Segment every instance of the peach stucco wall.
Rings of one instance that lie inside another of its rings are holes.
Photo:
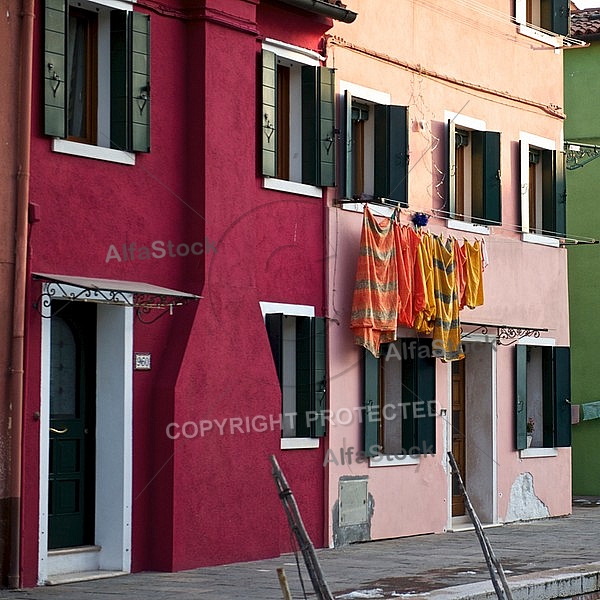
[[[392,103],[408,106],[410,129],[409,209],[403,212],[402,221],[409,222],[411,211],[447,210],[445,203],[446,135],[445,110],[484,121],[486,129],[501,132],[502,227],[492,227],[486,241],[491,262],[485,273],[485,305],[474,310],[465,309],[460,316],[466,321],[549,329],[540,335],[566,347],[569,343],[566,250],[520,241],[519,136],[523,131],[562,143],[562,52],[522,35],[510,21],[513,1],[479,1],[480,10],[467,9],[462,2],[404,1],[391,4],[384,0],[355,0],[347,4],[360,15],[354,25],[335,24],[328,45],[328,65],[336,68],[338,92],[345,81],[390,94]],[[332,544],[334,506],[338,498],[339,477],[347,475],[368,475],[368,489],[375,502],[370,534],[373,539],[441,531],[449,526],[449,481],[445,459],[447,430],[439,411],[448,407],[450,395],[450,365],[438,361],[436,375],[437,429],[437,455],[421,458],[420,464],[374,468],[364,464],[340,464],[340,448],[362,449],[362,428],[357,418],[346,425],[330,424],[328,446],[339,458],[329,462],[329,539]],[[362,406],[361,352],[354,346],[349,324],[362,214],[336,206],[332,196],[328,208],[329,270],[329,342],[330,410]],[[558,449],[558,456],[521,459],[514,449],[514,349],[512,345],[494,350],[495,461],[494,494],[494,521],[505,521],[512,485],[522,472],[532,474],[535,494],[552,515],[570,513],[570,449]],[[445,231],[446,219],[432,217],[428,229],[437,233]],[[451,231],[458,239],[479,237],[469,232]],[[421,73],[410,68],[421,66]]]

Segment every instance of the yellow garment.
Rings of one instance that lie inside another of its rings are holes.
[[[465,357],[462,350],[459,314],[459,304],[456,278],[453,241],[449,239],[444,243],[441,238],[436,237],[433,245],[434,289],[436,312],[433,331],[432,350],[432,355],[447,361],[459,360]]]
[[[465,305],[471,309],[484,304],[483,274],[482,263],[482,254],[479,240],[472,243],[465,240],[464,247],[466,258],[465,270],[466,274],[465,301]]]
[[[425,285],[425,307],[415,315],[414,328],[418,333],[431,334],[433,330],[433,322],[436,313],[435,308],[434,279],[433,256],[433,250],[434,240],[431,234],[424,234],[421,239],[417,257],[418,264],[423,274]]]

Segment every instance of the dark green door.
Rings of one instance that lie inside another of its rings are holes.
[[[51,322],[50,379],[49,485],[49,549],[54,549],[94,544],[95,421],[96,309],[94,304],[78,302],[53,302]]]

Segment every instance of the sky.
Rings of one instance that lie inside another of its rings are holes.
[[[574,2],[579,9],[588,8],[600,7],[600,0],[574,0]]]

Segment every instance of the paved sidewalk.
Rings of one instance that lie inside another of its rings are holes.
[[[489,581],[486,565],[474,530],[453,533],[419,536],[351,545],[347,548],[318,550],[318,555],[330,587],[336,598],[345,596],[349,599],[370,598],[479,598],[494,596],[480,595],[483,585],[464,588],[462,595],[432,590]],[[277,579],[276,568],[283,566],[286,570],[294,600],[303,598],[293,554],[270,560],[199,569],[174,574],[156,573],[142,573],[107,579],[18,591],[0,591],[0,599],[19,600],[25,599],[104,600],[124,597],[133,600],[281,600],[282,596]],[[572,516],[486,528],[486,532],[497,556],[501,560],[508,577],[519,576],[515,581],[525,581],[524,588],[535,578],[531,574],[552,569],[561,569],[556,575],[588,572],[588,587],[573,592],[590,591],[600,580],[600,564],[583,567],[577,565],[600,561],[600,504],[594,500],[575,502]],[[309,578],[303,570],[308,598],[314,598]],[[543,596],[520,595],[531,599]]]

